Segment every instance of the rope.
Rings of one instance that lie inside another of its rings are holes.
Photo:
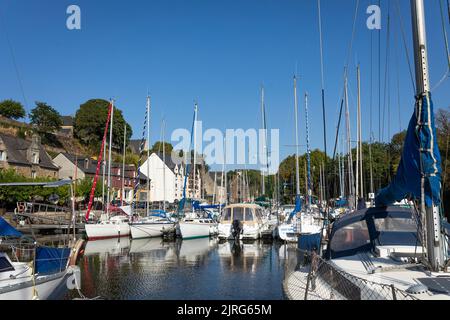
[[[432,91],[436,90],[439,87],[448,79],[450,72],[450,53],[448,40],[446,28],[444,19],[444,14],[442,6],[442,0],[440,0],[440,5],[439,3],[440,10],[441,22],[444,40],[446,53],[447,63],[447,69],[443,76],[440,80],[432,89]],[[449,20],[450,18],[450,12],[449,10]],[[448,4],[448,0],[447,1],[447,6]],[[450,10],[450,7],[448,9]]]

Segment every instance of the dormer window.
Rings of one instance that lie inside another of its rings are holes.
[[[87,169],[89,168],[89,161],[90,163],[89,159],[85,159],[84,164],[84,168]]]
[[[33,164],[39,164],[39,154],[37,152],[33,152],[32,155],[32,159],[31,159]]]

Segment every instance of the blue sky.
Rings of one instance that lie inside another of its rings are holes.
[[[35,101],[44,101],[55,107],[62,115],[74,114],[80,104],[91,98],[114,98],[133,128],[135,139],[141,136],[147,89],[152,97],[152,141],[159,140],[161,120],[166,117],[168,137],[175,128],[190,128],[194,99],[198,100],[201,119],[205,128],[259,128],[261,124],[259,94],[261,84],[265,85],[268,128],[280,128],[281,158],[293,153],[294,135],[292,76],[296,69],[299,75],[301,144],[305,143],[303,92],[308,91],[310,98],[311,148],[323,148],[322,121],[320,98],[320,71],[317,0],[166,0],[162,1],[50,0],[31,1],[3,0],[0,4],[0,100],[10,98],[23,102],[22,85],[28,111],[33,107]],[[328,152],[332,152],[340,97],[343,84],[342,76],[350,41],[356,0],[322,0],[322,9],[328,141]],[[370,118],[371,32],[374,41],[373,134],[378,138],[378,68],[377,32],[366,29],[367,7],[379,1],[360,0],[353,50],[348,66],[353,133],[356,127],[356,64],[361,63],[362,81],[363,137],[369,139]],[[390,80],[391,112],[384,120],[385,138],[390,134],[405,128],[413,109],[413,92],[400,32],[399,17],[395,9],[395,0],[391,0],[391,39]],[[436,84],[447,69],[438,0],[426,0],[426,6],[431,83]],[[71,31],[66,28],[66,9],[71,3],[81,7],[82,30]],[[433,92],[436,109],[449,107],[450,86],[448,80]],[[412,55],[409,1],[399,0],[410,55]],[[385,48],[386,42],[387,0],[382,0],[382,105],[383,101]],[[397,66],[400,85],[400,111],[397,100]]]

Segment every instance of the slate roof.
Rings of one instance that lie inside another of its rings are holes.
[[[73,126],[74,124],[74,118],[71,116],[61,116],[62,124],[62,126]]]
[[[71,154],[65,153],[61,153],[68,159],[73,163],[77,162],[78,169],[89,175],[95,175],[98,161],[89,157],[85,156],[78,156]],[[126,177],[133,177],[133,173],[135,169],[134,165],[125,165],[125,173]],[[111,168],[118,168],[122,169],[123,164],[115,163],[111,163]],[[88,159],[88,164],[86,168],[85,164],[86,159]],[[112,171],[111,176],[117,176]]]
[[[20,138],[7,135],[3,134],[0,134],[0,137],[6,147],[7,155],[7,159],[8,163],[18,164],[23,165],[32,166],[32,164],[27,157],[27,152],[32,142]],[[58,170],[59,168],[55,165],[50,157],[45,150],[42,145],[40,145],[39,160],[40,160],[39,165],[40,167],[53,170]]]

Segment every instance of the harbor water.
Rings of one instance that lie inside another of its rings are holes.
[[[167,242],[160,239],[151,239],[133,240],[126,238],[87,242],[84,252],[78,263],[81,270],[81,292],[88,298],[98,297],[109,300],[256,300],[277,300],[284,299],[282,284],[284,269],[285,244],[258,241],[248,243],[220,242],[216,239],[208,238]],[[63,293],[62,299],[80,298],[77,290]]]

